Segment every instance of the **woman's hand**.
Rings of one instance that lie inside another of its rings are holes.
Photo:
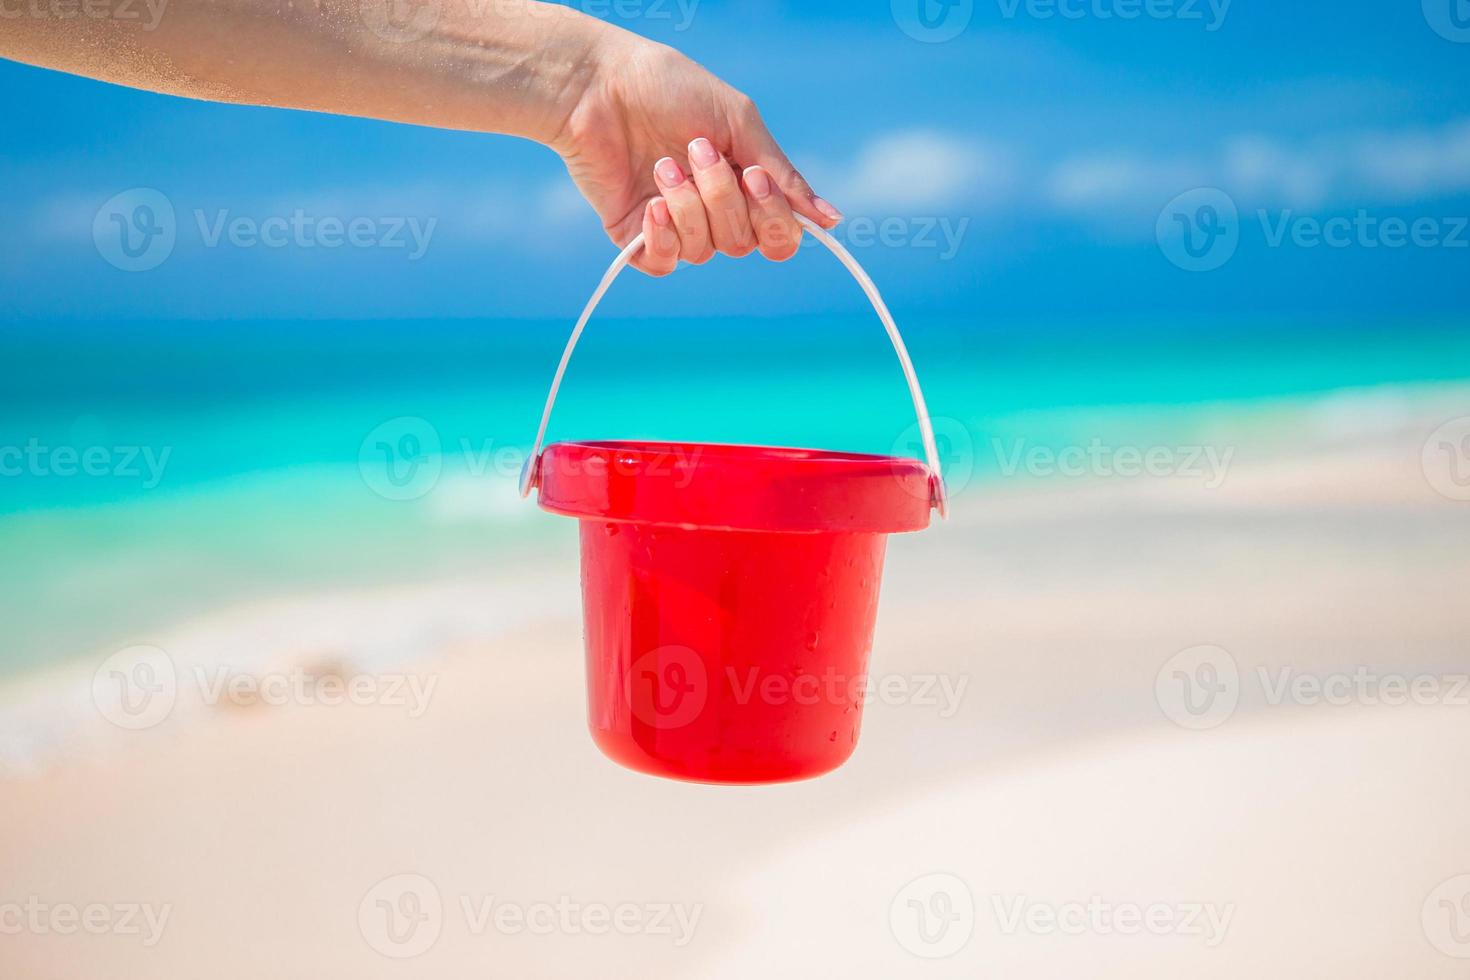
[[[793,211],[829,228],[843,217],[834,207],[816,195],[774,141],[751,100],[678,52],[624,32],[607,32],[598,39],[597,66],[561,131],[550,143],[561,155],[573,180],[600,216],[611,239],[621,247],[642,230],[646,245],[633,264],[650,275],[666,275],[681,259],[698,265],[717,252],[739,257],[758,249],[764,257],[781,262],[795,253],[802,235]]]
[[[717,251],[740,257],[758,248],[768,258],[783,260],[795,252],[801,235],[793,211],[829,228],[842,216],[812,191],[777,146],[750,100],[677,52],[559,4],[520,0],[473,4],[436,1],[411,10],[433,14],[409,32],[393,20],[397,0],[172,0],[156,30],[117,18],[0,18],[0,56],[143,88],[199,98],[332,112],[456,129],[512,134],[549,145],[561,155],[572,177],[619,246],[644,230],[648,244],[634,264],[653,275],[671,272],[679,259],[701,263]]]

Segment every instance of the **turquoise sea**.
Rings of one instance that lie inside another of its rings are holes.
[[[569,324],[561,321],[385,321],[381,322],[34,324],[0,327],[0,475],[0,671],[12,672],[147,639],[150,629],[255,597],[432,578],[532,561],[548,547],[572,553],[566,528],[515,498],[514,483]],[[1470,323],[1134,322],[976,324],[938,320],[904,324],[949,465],[965,484],[958,507],[980,505],[985,487],[1005,478],[993,440],[1057,447],[1099,439],[1163,445],[1197,438],[1234,419],[1291,446],[1290,409],[1339,392],[1470,380]],[[573,362],[552,427],[552,437],[640,437],[765,443],[918,454],[911,407],[883,330],[870,316],[838,319],[597,321]]]

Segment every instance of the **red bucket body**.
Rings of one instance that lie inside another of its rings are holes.
[[[772,782],[811,777],[834,769],[852,755],[859,732],[887,533],[926,527],[930,507],[929,470],[915,460],[778,448],[677,443],[559,443],[547,448],[537,474],[542,508],[580,519],[590,730],[602,752],[634,770],[680,779],[724,783]]]

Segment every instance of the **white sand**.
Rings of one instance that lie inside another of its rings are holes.
[[[694,787],[626,773],[600,758],[585,734],[575,566],[561,550],[530,578],[258,609],[189,626],[170,649],[204,651],[222,635],[310,637],[304,659],[347,649],[348,670],[387,670],[364,651],[364,636],[429,637],[436,652],[407,668],[437,684],[421,717],[400,707],[296,705],[188,711],[145,733],[98,728],[88,739],[108,745],[0,782],[0,927],[6,902],[169,904],[163,937],[38,933],[0,934],[0,976],[28,980],[307,977],[1021,977],[1465,977],[1470,950],[1470,882],[1443,882],[1470,871],[1470,690],[1452,691],[1453,677],[1470,671],[1470,504],[1436,495],[1423,476],[1419,448],[1440,417],[1420,419],[1286,463],[1238,456],[1223,488],[1209,493],[1181,480],[999,487],[970,494],[949,525],[891,542],[874,672],[966,684],[953,715],[934,704],[870,702],[858,755],[837,773],[812,782],[767,788]],[[1193,731],[1171,722],[1156,697],[1156,677],[1174,654],[1205,643],[1228,650],[1240,674],[1238,708],[1217,727]],[[1271,704],[1259,670],[1327,677],[1363,666],[1373,676],[1427,677],[1442,704]],[[546,901],[585,911],[631,903],[644,933],[596,935],[557,923],[549,934],[514,933],[478,919],[486,899],[527,907]],[[399,899],[401,879],[368,894],[383,878],[422,874],[443,904],[414,934],[427,951],[399,960],[375,898]],[[949,931],[918,934],[915,906],[943,913],[951,898]],[[1155,917],[1157,936],[1127,919],[1131,908]],[[677,912],[696,917],[691,938],[679,935]]]

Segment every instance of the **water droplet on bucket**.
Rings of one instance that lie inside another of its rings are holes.
[[[835,742],[838,732],[834,729],[829,736],[829,742]]]
[[[819,643],[819,634],[816,630],[807,634],[805,646],[808,651],[815,651]]]

